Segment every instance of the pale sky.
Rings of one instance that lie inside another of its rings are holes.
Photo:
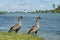
[[[55,6],[60,5],[60,0],[0,0],[0,11],[9,11],[7,10],[12,11],[16,11],[29,10],[34,10],[39,9],[44,10],[48,9],[46,10],[52,9],[52,4],[56,4],[57,5]]]

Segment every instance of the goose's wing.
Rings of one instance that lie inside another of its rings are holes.
[[[33,26],[32,27],[29,31],[32,32],[34,32],[38,30],[37,26],[35,25]]]
[[[13,30],[20,28],[22,26],[20,24],[16,24],[10,28]]]

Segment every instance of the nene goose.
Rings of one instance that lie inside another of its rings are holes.
[[[11,27],[9,31],[7,32],[15,31],[16,34],[21,27],[22,27],[22,23],[21,22],[23,17],[21,16],[19,17],[18,18],[18,23]]]
[[[33,34],[37,35],[37,33],[39,29],[39,21],[41,18],[42,17],[37,17],[36,20],[36,24],[32,26],[32,27],[28,32],[28,34]]]

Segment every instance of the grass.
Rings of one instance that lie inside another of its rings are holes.
[[[1,32],[0,33],[0,40],[42,40],[44,39],[37,36],[29,34],[23,34],[13,33]]]

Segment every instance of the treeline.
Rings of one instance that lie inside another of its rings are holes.
[[[53,10],[49,10],[49,12],[51,12],[55,13],[57,13],[55,12],[60,13],[60,5],[58,5],[57,8],[53,8]]]
[[[8,12],[5,11],[0,11],[0,14],[4,14]]]
[[[53,9],[51,10],[37,10],[33,12],[40,13],[49,13],[47,12],[54,13],[60,13],[60,5],[57,6],[57,9],[54,3],[52,6]]]

